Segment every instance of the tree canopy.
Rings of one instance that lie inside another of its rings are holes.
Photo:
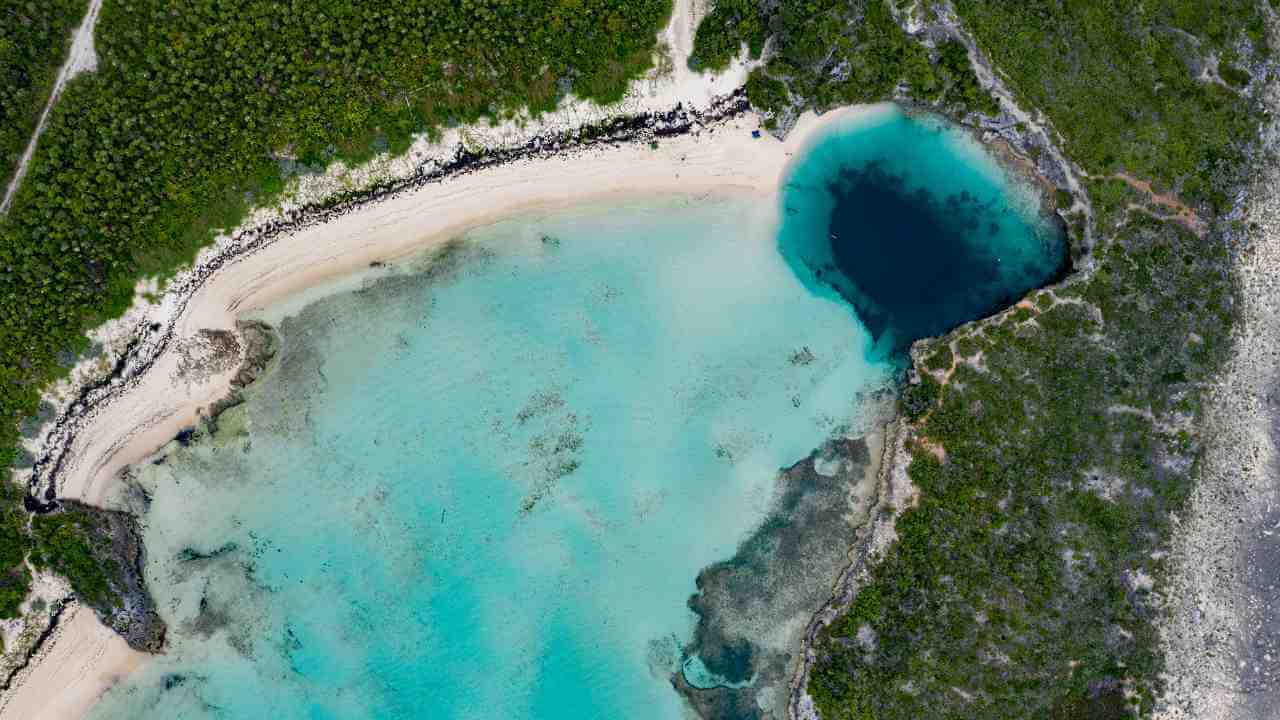
[[[53,86],[58,70],[70,46],[73,31],[86,10],[87,0],[0,0],[0,188],[6,186],[26,146]]]

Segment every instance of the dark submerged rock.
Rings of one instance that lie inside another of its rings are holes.
[[[855,532],[849,495],[861,483],[872,460],[866,439],[838,437],[828,441],[804,459],[782,470],[771,510],[759,527],[741,544],[733,557],[705,568],[695,580],[699,591],[689,599],[689,607],[698,617],[693,639],[684,649],[684,658],[698,657],[708,671],[724,680],[720,687],[700,688],[691,684],[680,669],[671,675],[671,683],[703,720],[782,720],[786,715],[784,706],[771,713],[761,708],[758,698],[762,690],[771,689],[777,699],[786,696],[794,658],[791,652],[780,652],[762,642],[768,632],[798,618],[802,627],[829,598],[830,584],[847,563],[847,550]]]

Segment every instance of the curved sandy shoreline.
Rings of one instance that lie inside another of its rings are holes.
[[[752,134],[759,127],[755,118],[735,117],[685,135],[660,139],[657,149],[641,142],[589,149],[579,153],[524,160],[441,181],[285,235],[213,271],[187,299],[183,311],[173,320],[171,344],[133,385],[95,413],[78,431],[58,478],[57,497],[108,505],[120,469],[142,460],[200,418],[207,407],[228,394],[238,363],[212,368],[200,362],[208,331],[235,331],[235,321],[264,315],[282,316],[316,298],[358,284],[370,267],[391,264],[425,253],[470,229],[534,210],[553,209],[621,197],[665,194],[748,193],[772,203],[785,167],[794,153],[825,126],[893,113],[893,105],[884,104],[805,116],[785,141]]]
[[[773,204],[789,160],[820,131],[834,124],[873,119],[896,110],[886,103],[803,117],[784,142],[760,132],[757,118],[736,111],[704,124],[696,122],[682,134],[627,142],[601,144],[521,158],[493,167],[459,173],[309,221],[244,251],[232,242],[204,251],[190,270],[178,275],[160,301],[161,312],[168,307],[167,328],[150,323],[139,329],[152,338],[164,338],[154,355],[118,386],[105,385],[96,404],[85,404],[60,453],[54,478],[56,497],[110,506],[122,470],[147,458],[185,428],[197,423],[215,402],[229,395],[245,346],[236,342],[236,357],[230,359],[211,337],[235,337],[237,320],[286,315],[315,298],[357,285],[374,269],[428,253],[464,231],[522,213],[632,196],[746,193]],[[63,620],[57,633],[0,709],[0,719],[30,717],[30,708],[45,706],[44,717],[78,718],[121,676],[141,666],[146,656],[128,649],[124,641],[83,611]],[[62,673],[57,669],[84,658],[94,672]],[[257,230],[249,229],[241,237],[254,243]]]

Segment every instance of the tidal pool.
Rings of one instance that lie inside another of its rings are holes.
[[[873,454],[865,441],[896,375],[900,348],[915,333],[965,320],[1051,277],[1059,258],[1027,197],[971,139],[941,126],[892,112],[836,127],[796,161],[776,209],[746,197],[666,197],[523,216],[469,232],[430,258],[368,276],[361,288],[320,299],[285,317],[267,317],[280,333],[277,357],[240,404],[133,473],[152,500],[144,518],[148,581],[170,630],[171,650],[107,694],[94,718],[593,718],[770,717],[781,711],[793,643],[841,567]],[[875,280],[902,256],[851,246],[919,242],[954,265],[956,279],[927,300],[904,303],[910,291]],[[897,212],[914,202],[912,222],[937,222],[946,239],[866,218],[875,206]],[[954,302],[933,325],[917,320],[920,305]],[[993,254],[1012,269],[972,260]]]

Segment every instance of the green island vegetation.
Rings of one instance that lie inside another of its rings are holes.
[[[885,0],[814,0],[774,3],[751,0],[720,1],[698,27],[689,66],[695,69],[723,69],[745,44],[751,56],[758,57],[769,39],[768,61],[751,72],[746,90],[753,107],[765,115],[767,127],[778,127],[779,120],[809,108],[821,111],[838,106],[892,99],[899,84],[907,89],[910,97],[954,115],[972,111],[993,115],[999,111],[994,99],[980,87],[962,43],[946,41],[931,49],[905,34]]]
[[[920,346],[922,381],[903,402],[918,439],[907,471],[921,498],[897,519],[898,541],[872,571],[849,612],[829,627],[809,689],[825,718],[1125,718],[1132,714],[1127,692],[1145,713],[1152,709],[1162,665],[1152,621],[1158,610],[1146,579],[1161,576],[1158,551],[1168,538],[1170,512],[1178,510],[1192,487],[1198,450],[1199,388],[1209,381],[1228,348],[1234,298],[1225,244],[1141,213],[1112,210],[1105,219],[1118,221],[1099,253],[1099,269],[1086,281],[1034,296],[1035,303]]]
[[[1239,185],[1244,168],[1238,140],[1255,135],[1256,119],[1236,89],[1251,78],[1248,68],[1261,54],[1243,55],[1242,48],[1262,49],[1265,45],[1262,9],[1256,0],[1158,0],[1140,3],[1087,0],[1079,2],[1040,0],[1012,3],[995,0],[954,0],[956,11],[985,54],[1002,70],[1014,92],[1030,106],[1044,110],[1064,138],[1067,154],[1094,176],[1122,171],[1152,182],[1159,191],[1171,191],[1191,201],[1204,202],[1221,212],[1232,201],[1228,191]],[[1219,76],[1231,87],[1215,82],[1210,73],[1216,60]]]
[[[104,528],[101,516],[77,507],[68,507],[59,512],[34,517],[32,525],[35,547],[30,560],[35,567],[54,571],[69,580],[80,597],[93,607],[119,607],[120,599],[111,582],[120,572],[117,561],[110,555],[111,539]]]
[[[501,119],[550,111],[567,93],[604,103],[620,99],[630,81],[652,66],[657,35],[672,11],[672,0],[463,0],[411,0],[394,4],[337,0],[222,3],[134,0],[103,5],[95,35],[99,69],[72,80],[54,110],[12,209],[0,221],[0,460],[22,462],[17,444],[20,423],[36,415],[39,393],[88,348],[84,332],[127,308],[138,278],[171,272],[211,239],[216,229],[234,226],[250,206],[271,202],[291,172],[317,170],[336,158],[359,162],[382,150],[404,151],[415,134],[490,117]],[[25,555],[67,574],[83,597],[96,596],[101,578],[88,570],[84,523],[37,519],[33,535],[17,488],[6,487],[0,510],[0,617],[12,617],[30,584]],[[66,4],[74,25],[85,3]],[[8,3],[24,13],[40,4]]]
[[[6,186],[22,155],[54,84],[56,76],[70,46],[73,31],[84,15],[87,5],[86,0],[0,0],[0,189]]]
[[[1026,109],[1042,111],[1064,139],[1066,154],[1088,173],[1083,190],[1093,205],[1091,247],[1071,193],[1059,189],[1055,203],[1067,216],[1076,260],[1092,255],[1093,272],[1032,295],[1029,303],[917,345],[912,380],[903,390],[900,407],[912,430],[910,476],[921,497],[897,519],[898,540],[874,563],[851,608],[821,635],[809,690],[826,720],[890,720],[894,718],[1121,718],[1149,714],[1162,687],[1162,662],[1154,627],[1171,517],[1194,487],[1200,444],[1201,395],[1229,351],[1236,292],[1222,216],[1249,174],[1250,150],[1262,115],[1243,89],[1265,59],[1262,7],[1248,0],[1165,0],[1142,4],[1091,0],[954,0],[962,32],[970,33]],[[807,109],[901,97],[962,120],[969,111],[995,114],[939,6],[922,4],[927,30],[921,37],[904,34],[889,0],[760,3],[770,34],[761,40],[765,63],[747,86],[752,104],[775,119]],[[1126,177],[1187,203],[1201,225],[1174,218]],[[729,35],[739,31],[704,25],[698,34]],[[706,39],[698,48],[721,48],[732,39]]]

